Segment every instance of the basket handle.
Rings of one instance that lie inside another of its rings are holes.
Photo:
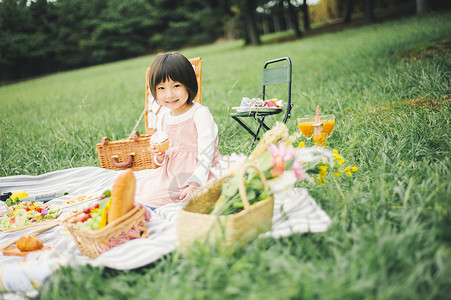
[[[250,208],[250,204],[247,197],[246,191],[245,182],[244,178],[246,170],[249,168],[253,168],[256,170],[260,177],[264,186],[264,190],[268,190],[268,187],[266,179],[263,173],[258,167],[251,163],[248,163],[243,166],[240,170],[239,177],[240,175],[239,188],[239,193],[244,205],[244,209]]]
[[[133,164],[135,153],[129,153],[128,156],[128,160],[123,162],[119,162],[118,160],[118,156],[116,155],[111,156],[112,162],[115,167],[119,169],[122,169],[131,168]]]
[[[134,142],[138,142],[140,137],[140,133],[137,131],[136,130],[133,134],[133,137],[132,137],[134,141]]]
[[[111,139],[108,137],[103,137],[101,141],[101,146],[104,146],[108,144],[109,141],[110,143]]]
[[[133,134],[133,135],[134,136],[129,138],[134,140],[134,142],[138,142],[140,137],[140,133],[137,131],[136,130]],[[111,140],[109,137],[103,137],[101,141],[101,146],[104,146],[108,144]]]

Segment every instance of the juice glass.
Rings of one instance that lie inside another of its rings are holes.
[[[313,125],[314,131],[313,136],[313,140],[314,146],[318,146],[327,147],[328,143],[327,142],[327,135],[325,131],[324,130],[324,124],[322,123],[316,123],[314,124]]]
[[[332,115],[327,115],[321,116],[319,117],[320,123],[323,123],[323,128],[328,138],[331,135],[334,129],[335,125],[335,116],[331,114]]]
[[[313,125],[315,122],[315,117],[311,116],[307,117],[297,118],[298,126],[299,129],[301,133],[304,137],[308,139],[312,138],[313,134]]]

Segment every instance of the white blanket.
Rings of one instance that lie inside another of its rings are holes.
[[[180,207],[175,204],[169,204],[152,212],[152,218],[147,224],[150,236],[146,238],[133,240],[110,250],[95,259],[91,259],[81,254],[70,234],[63,231],[64,227],[58,226],[38,234],[39,238],[47,245],[51,247],[50,251],[29,254],[26,258],[14,256],[0,256],[0,290],[15,291],[32,291],[59,266],[69,264],[90,264],[96,266],[104,266],[121,270],[133,269],[147,265],[176,249],[176,218]],[[100,193],[107,189],[111,188],[116,178],[122,171],[115,171],[94,167],[82,167],[51,172],[38,176],[29,176],[25,175],[0,178],[0,193],[21,190],[25,191],[30,195],[42,194],[60,191],[68,191],[68,195],[52,200],[51,204],[60,204],[64,201],[83,194],[88,195]],[[288,197],[275,197],[274,212],[272,230],[261,236],[280,237],[295,233],[312,232],[323,232],[332,224],[329,217],[315,202],[305,189],[294,189]],[[222,158],[219,168],[214,170],[215,176],[221,176],[223,172],[242,160],[243,156],[236,155]],[[10,233],[0,233],[0,245],[17,238],[26,233],[34,230],[40,227],[34,227]],[[134,172],[138,183],[150,170],[143,170]],[[63,209],[63,215],[74,207]],[[0,204],[0,214],[6,209]]]

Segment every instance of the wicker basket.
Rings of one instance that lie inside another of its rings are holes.
[[[96,258],[96,257],[112,248],[134,239],[149,237],[146,225],[143,208],[135,207],[126,214],[100,230],[76,229],[73,228],[73,221],[79,215],[75,215],[64,221],[63,224],[69,231],[82,254],[91,258]]]
[[[139,135],[139,132],[135,132],[134,137],[132,138],[113,141],[106,137],[105,136],[100,143],[96,144],[100,167],[115,170],[122,170],[130,167],[134,171],[146,169],[154,169],[158,167],[154,162],[153,158],[153,154],[150,149],[150,140],[151,134]]]
[[[232,250],[245,244],[260,234],[271,229],[273,212],[274,199],[272,195],[266,199],[250,205],[247,198],[244,183],[244,175],[246,170],[251,167],[256,169],[262,179],[265,189],[268,190],[265,178],[261,171],[252,164],[246,164],[239,171],[240,181],[239,192],[244,205],[244,209],[237,213],[231,215],[219,216],[207,214],[207,211],[213,206],[220,196],[221,192],[221,187],[232,174],[221,178],[208,184],[200,193],[193,195],[187,206],[180,211],[177,220],[177,245],[184,253],[192,243],[198,243],[206,245],[219,245],[221,250],[232,249]]]

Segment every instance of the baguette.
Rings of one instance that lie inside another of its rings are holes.
[[[108,214],[108,223],[111,223],[115,220],[121,217],[127,213],[134,208],[134,201],[135,189],[136,181],[132,169],[127,169],[125,172],[118,176],[113,186],[111,193],[111,207]]]

